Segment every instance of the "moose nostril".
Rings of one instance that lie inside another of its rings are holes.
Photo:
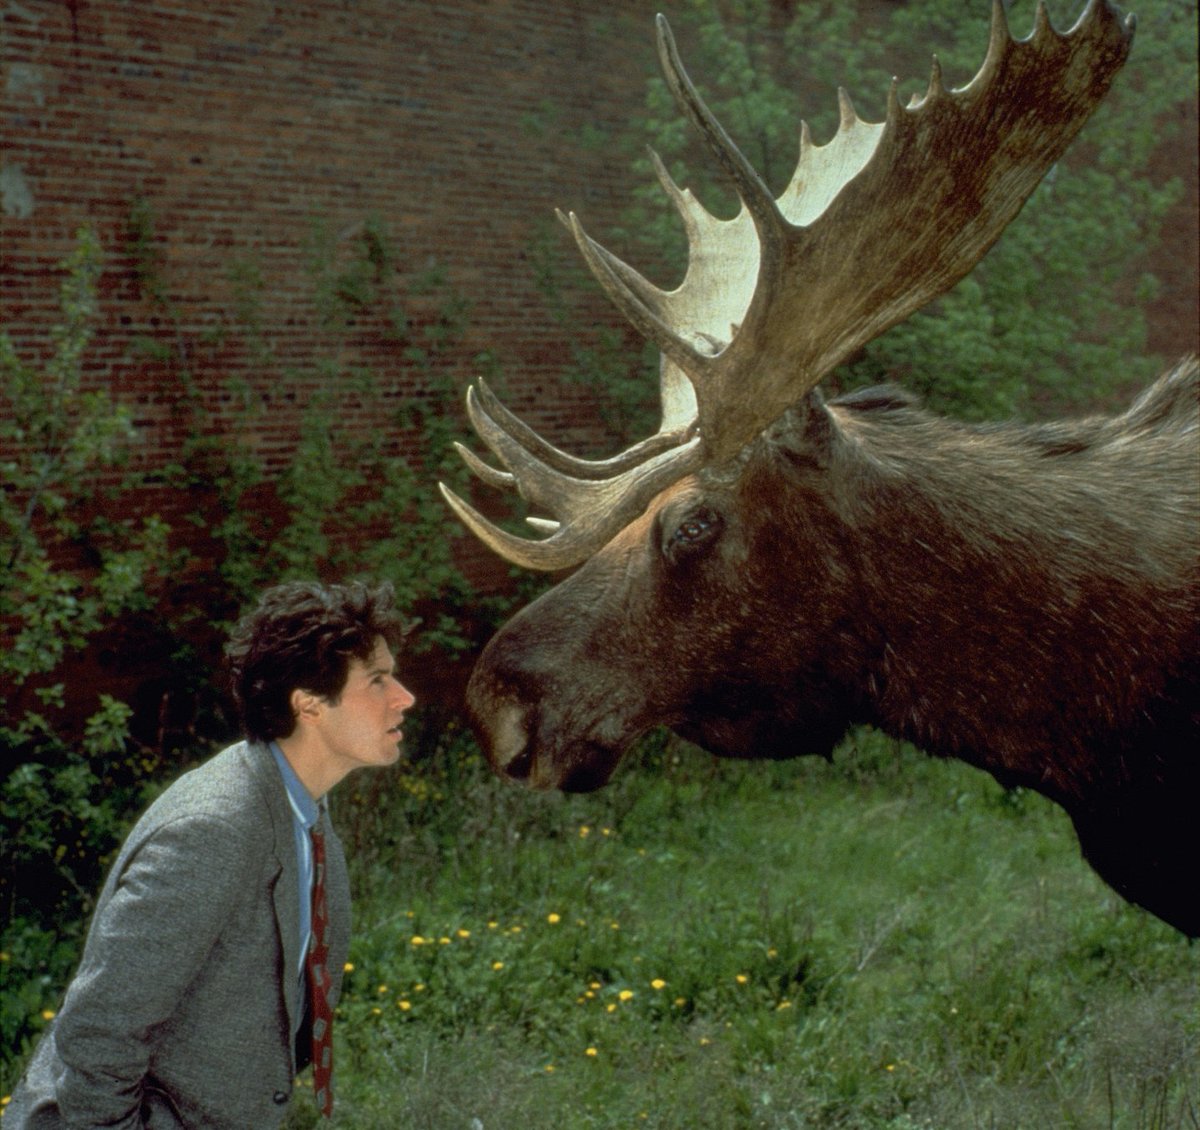
[[[523,781],[528,780],[533,769],[534,759],[532,745],[527,745],[519,751],[516,755],[503,764],[503,773],[511,779]]]

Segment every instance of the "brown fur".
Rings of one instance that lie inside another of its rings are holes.
[[[902,394],[876,390],[826,404],[815,394],[796,406],[728,466],[679,482],[571,577],[522,612],[493,639],[480,659],[467,693],[473,716],[496,767],[537,785],[581,789],[603,785],[633,738],[661,723],[719,754],[744,758],[828,754],[850,724],[863,722],[990,771],[1003,784],[1031,787],[1060,803],[1075,821],[1084,855],[1115,889],[1191,935],[1200,935],[1200,905],[1192,873],[1200,848],[1200,428],[1198,363],[1193,358],[1162,377],[1124,415],[1034,426],[966,426],[925,413]]]

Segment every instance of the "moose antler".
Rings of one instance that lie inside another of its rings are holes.
[[[884,123],[864,123],[840,90],[841,125],[828,145],[816,146],[802,123],[799,161],[791,182],[776,200],[704,104],[684,70],[665,17],[657,16],[659,60],[677,102],[735,185],[743,206],[734,220],[720,221],[672,181],[656,155],[654,167],[686,226],[690,246],[687,273],[676,291],[662,291],[589,237],[574,214],[564,218],[593,273],[617,307],[662,351],[663,423],[658,435],[611,461],[588,463],[554,449],[504,409],[484,390],[467,398],[472,424],[509,472],[497,471],[460,447],[471,468],[494,486],[515,485],[534,507],[544,507],[556,520],[529,519],[549,537],[524,540],[497,528],[441,484],[454,512],[489,546],[514,563],[536,569],[560,569],[582,562],[638,514],[658,491],[704,464],[726,461],[853,352],[954,285],[984,256],[1104,96],[1130,49],[1134,25],[1105,0],[1091,0],[1071,31],[1059,34],[1041,4],[1028,39],[1013,40],[1001,0],[994,0],[990,42],[983,66],[968,86],[947,92],[935,57],[928,92],[901,108],[893,79]]]

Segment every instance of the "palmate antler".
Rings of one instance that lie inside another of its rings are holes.
[[[528,520],[548,537],[526,540],[499,529],[441,484],[453,511],[490,547],[515,564],[542,570],[564,569],[585,560],[645,508],[655,494],[700,466],[729,459],[850,354],[960,281],[987,252],[1102,99],[1130,50],[1134,24],[1104,0],[1093,0],[1067,34],[1055,32],[1041,3],[1029,38],[1013,40],[1001,0],[995,0],[988,53],[977,76],[963,89],[945,90],[936,58],[928,91],[901,108],[893,80],[884,123],[864,123],[840,91],[841,124],[829,144],[816,147],[802,124],[799,164],[785,192],[776,200],[703,103],[681,65],[666,19],[657,16],[659,58],[675,98],[735,185],[743,207],[729,222],[718,219],[673,182],[655,155],[658,176],[683,218],[689,241],[688,272],[676,291],[662,291],[590,238],[574,215],[563,217],[594,274],[616,305],[662,352],[663,422],[658,434],[610,461],[580,461],[552,447],[499,405],[484,386],[468,393],[468,411],[476,431],[508,470],[497,471],[460,446],[469,466],[492,486],[516,486],[530,504],[554,517]]]

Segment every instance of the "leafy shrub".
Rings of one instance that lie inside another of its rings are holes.
[[[83,922],[109,855],[122,834],[130,809],[142,802],[146,766],[130,745],[128,729],[131,708],[104,693],[88,703],[85,689],[63,682],[64,667],[110,622],[145,607],[166,557],[166,526],[155,516],[114,520],[96,516],[101,502],[87,487],[98,472],[115,464],[131,434],[129,414],[104,391],[83,388],[83,362],[92,331],[101,254],[94,232],[84,228],[66,265],[61,295],[62,322],[44,369],[21,361],[7,333],[0,331],[0,445],[4,490],[0,492],[0,619],[6,642],[0,653],[0,837],[0,902],[3,906],[0,1031],[5,1048],[17,1048],[56,995],[75,958]],[[74,713],[85,712],[73,730],[60,722],[69,700]],[[28,980],[20,971],[39,971]]]

